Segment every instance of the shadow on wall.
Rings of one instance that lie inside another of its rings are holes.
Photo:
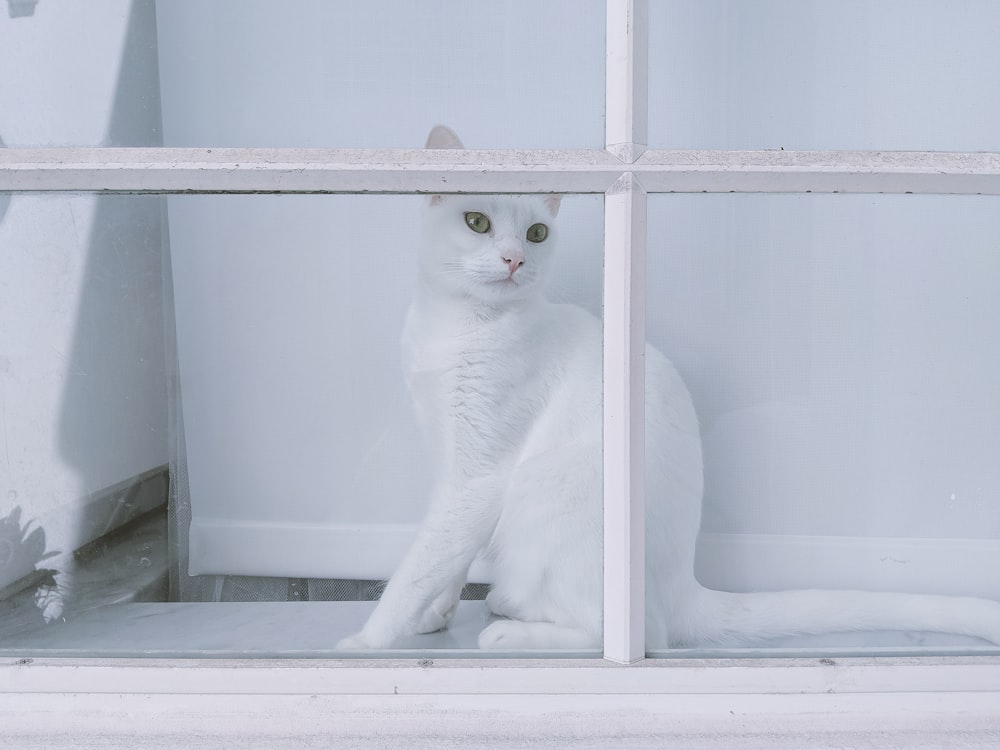
[[[167,461],[163,310],[162,239],[163,224],[162,197],[124,196],[101,196],[95,200],[94,220],[80,285],[81,292],[61,413],[60,448],[64,459],[83,475],[83,485],[91,493]],[[106,144],[112,146],[153,146],[162,144],[156,47],[155,14],[153,0],[136,0],[132,6]]]
[[[149,509],[135,505],[136,492],[107,492],[110,486],[139,479],[144,472],[168,462],[162,247],[164,239],[163,197],[125,196],[98,196],[93,203],[94,219],[80,279],[80,295],[60,414],[59,450],[66,463],[79,473],[87,498],[76,520],[78,546],[110,531]],[[154,0],[135,0],[131,6],[106,143],[110,146],[156,146],[162,143]],[[87,593],[74,591],[72,565],[67,555],[59,581],[66,611],[72,610],[72,601]]]

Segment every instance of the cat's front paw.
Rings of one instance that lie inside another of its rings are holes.
[[[445,629],[455,613],[457,606],[457,601],[452,602],[448,607],[442,599],[434,602],[422,615],[414,631],[421,634],[432,633]],[[442,611],[441,607],[446,607]]]
[[[336,644],[336,650],[353,651],[370,650],[374,648],[364,637],[363,633],[360,632],[342,639]]]
[[[365,630],[344,638],[337,643],[336,650],[353,651],[372,651],[388,649],[393,647],[393,639],[385,637],[381,638],[373,635]]]

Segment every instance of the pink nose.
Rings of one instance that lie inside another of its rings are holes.
[[[501,253],[501,257],[503,261],[508,267],[511,275],[525,264],[523,251],[519,250],[509,249]]]

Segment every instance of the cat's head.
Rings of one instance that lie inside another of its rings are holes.
[[[551,267],[557,234],[555,223],[561,196],[549,195],[464,195],[432,195],[427,200],[424,212],[423,245],[420,262],[423,279],[435,290],[500,305],[539,295]],[[463,149],[462,143],[451,130],[438,125],[431,132],[425,147]]]

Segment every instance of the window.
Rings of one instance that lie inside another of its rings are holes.
[[[647,333],[674,343],[670,355],[686,373],[758,367],[734,386],[707,378],[691,384],[698,407],[731,398],[733,408],[709,411],[706,457],[744,461],[756,536],[746,539],[744,517],[725,516],[732,473],[706,473],[714,535],[703,542],[702,576],[714,576],[712,546],[752,582],[804,563],[759,545],[786,530],[815,542],[816,509],[779,505],[818,475],[785,473],[789,445],[812,458],[833,440],[913,438],[907,453],[876,458],[908,470],[937,445],[906,420],[922,397],[957,386],[990,398],[979,412],[962,401],[952,432],[977,417],[975,436],[957,437],[951,477],[932,470],[875,493],[895,499],[925,489],[924,506],[944,499],[955,534],[983,542],[959,545],[970,571],[995,570],[997,513],[989,483],[997,404],[988,386],[999,360],[987,326],[997,268],[993,202],[1000,186],[995,126],[976,131],[975,117],[996,124],[991,98],[952,88],[939,65],[905,74],[910,47],[925,51],[917,25],[893,37],[899,55],[870,75],[889,33],[859,42],[849,31],[860,18],[882,31],[903,6],[763,3],[751,12],[741,4],[607,0],[605,54],[601,55],[602,4],[553,3],[525,14],[445,3],[429,15],[455,24],[445,33],[415,4],[374,4],[365,11],[306,1],[277,10],[266,4],[110,2],[93,10],[11,1],[1,28],[5,69],[34,69],[52,90],[67,73],[31,39],[74,13],[77,28],[114,28],[121,60],[80,57],[94,87],[142,102],[124,122],[104,111],[85,118],[86,94],[66,86],[66,111],[81,113],[69,137],[26,76],[13,76],[4,96],[35,104],[0,150],[1,233],[36,240],[19,248],[13,276],[41,282],[3,284],[7,320],[39,308],[50,315],[4,332],[18,358],[6,363],[4,409],[22,437],[6,437],[8,472],[38,479],[47,473],[40,456],[53,454],[103,475],[66,478],[67,487],[10,485],[3,531],[23,571],[1,570],[4,586],[28,580],[40,597],[7,607],[10,631],[26,633],[23,617],[60,616],[50,580],[54,539],[85,582],[89,560],[119,553],[130,582],[153,569],[132,597],[163,598],[164,570],[188,552],[213,575],[254,542],[255,519],[230,539],[227,562],[216,510],[195,515],[191,539],[171,532],[172,556],[159,561],[142,535],[162,533],[157,511],[169,483],[174,512],[184,509],[183,486],[213,487],[212,467],[243,465],[230,429],[254,443],[254,424],[235,397],[286,376],[252,350],[255,338],[212,327],[245,320],[251,310],[261,335],[284,314],[317,315],[306,292],[321,283],[294,271],[304,252],[342,284],[334,326],[342,342],[382,337],[359,312],[365,301],[351,274],[376,274],[393,256],[323,256],[323,244],[410,209],[406,193],[563,193],[580,234],[595,234],[603,194],[604,258],[582,256],[576,290],[604,298],[604,660],[461,660],[240,662],[214,661],[211,645],[192,661],[104,659],[70,641],[9,648],[3,682],[14,732],[66,743],[118,732],[113,713],[124,707],[130,726],[171,733],[164,711],[181,710],[209,718],[212,737],[250,732],[263,739],[365,731],[364,711],[385,711],[406,731],[440,738],[483,729],[480,710],[498,711],[510,736],[563,737],[764,732],[782,715],[788,733],[814,731],[861,734],[876,721],[899,727],[901,741],[961,728],[984,737],[995,725],[999,663],[995,651],[972,645],[937,646],[933,656],[871,659],[801,647],[797,658],[774,660],[775,651],[737,652],[746,662],[685,653],[678,660],[645,659],[643,590],[644,348]],[[387,122],[421,107],[429,81],[504,123],[478,149],[460,153],[386,147]],[[343,79],[360,91],[401,75],[399,109],[334,111],[328,90],[291,85],[297,68],[262,35],[284,23],[305,48],[345,54]],[[933,350],[980,357],[959,381],[941,365],[892,404],[877,380],[914,372],[929,345],[878,299],[889,288],[911,312],[921,291],[943,295],[922,310],[935,321]],[[986,5],[949,16],[947,64],[961,68],[967,49],[993,50],[985,31],[996,12]],[[538,75],[498,77],[509,90],[492,92],[495,70],[514,65],[490,44],[530,55],[568,28],[567,17],[577,19],[556,70],[540,51],[525,67]],[[107,255],[81,295],[71,279],[90,272],[84,259],[37,241],[39,227],[61,227]],[[37,356],[59,399],[35,404],[16,390],[19,362]],[[897,288],[876,275],[894,257],[901,232],[935,283],[915,271]],[[877,401],[881,422],[804,440],[815,414],[865,415]],[[329,355],[294,388],[314,391],[314,378],[337,379],[335,411],[351,409],[354,384]],[[413,68],[350,46],[375,29],[382,45],[413,34]],[[312,598],[306,576],[271,559],[266,570],[239,569],[239,574],[278,577],[286,598]],[[248,486],[269,476],[296,482],[321,458],[295,445],[281,473],[247,471]],[[831,363],[874,319],[868,353],[838,380]],[[870,109],[846,125],[832,116],[861,84]],[[257,381],[228,380],[225,345],[243,353]],[[947,102],[891,84],[939,75]],[[83,359],[68,346],[114,339],[127,354],[116,360],[91,347]],[[289,226],[306,227],[311,239],[271,260]],[[240,581],[214,578],[197,582],[211,599],[233,594]],[[316,108],[343,129],[318,138],[305,121]],[[846,80],[824,61],[847,47],[855,53]],[[464,702],[461,718],[429,731],[429,717]],[[38,415],[77,422],[54,450],[52,427]],[[70,515],[57,499],[79,485],[88,501]],[[275,112],[302,112],[279,137],[266,118]],[[255,652],[291,658],[318,654],[311,644]],[[683,114],[681,95],[715,127],[698,129]],[[37,725],[55,705],[70,710],[60,729]],[[837,478],[856,490],[878,475],[877,468]],[[764,574],[739,560],[762,551],[774,557]],[[388,366],[387,342],[373,356],[362,377]],[[161,273],[161,247],[196,249],[171,258],[170,274]],[[105,552],[110,528],[131,533],[123,548]],[[876,536],[912,507],[901,501],[894,518],[870,520]],[[461,48],[476,64],[457,72],[447,51]],[[601,137],[600,67],[606,59],[605,135]],[[261,293],[263,283],[305,290],[301,297]],[[874,234],[886,241],[870,258],[855,247]],[[277,399],[261,405],[271,423],[289,412]],[[164,328],[177,356],[148,345]],[[983,575],[971,593],[996,596],[996,582]],[[956,243],[946,264],[932,252],[945,237]],[[200,64],[216,52],[225,64],[216,78]],[[815,570],[828,571],[837,552],[820,549]],[[711,331],[715,350],[693,347],[692,336]],[[90,458],[110,445],[121,466]],[[769,26],[781,18],[791,31],[777,42]],[[273,254],[234,254],[257,240]],[[927,710],[939,728],[911,721],[916,710]],[[796,105],[800,89],[817,97],[812,110]],[[526,112],[499,107],[523,92]],[[380,304],[401,304],[391,279]],[[698,294],[707,276],[732,284]],[[940,545],[918,563],[933,572]],[[600,727],[579,720],[581,710],[603,717]],[[812,359],[792,358],[788,336]],[[946,14],[927,2],[920,9],[940,21]],[[538,720],[537,707],[571,723]],[[155,393],[181,393],[166,409]],[[856,560],[873,550],[862,543],[848,552]],[[824,384],[844,398],[815,398]],[[240,657],[231,640],[215,653]],[[958,490],[943,480],[977,478]],[[148,657],[157,649],[143,649],[117,656]],[[157,54],[155,72],[137,60]],[[930,533],[908,517],[913,536]],[[407,725],[399,712],[424,711]],[[224,294],[204,285],[225,279]],[[192,369],[222,378],[191,379]],[[195,315],[211,299],[212,316]],[[255,85],[275,99],[255,99]]]

